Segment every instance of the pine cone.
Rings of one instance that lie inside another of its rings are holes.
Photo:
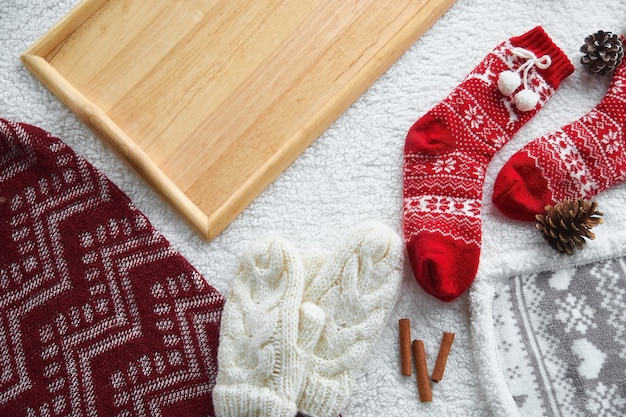
[[[586,242],[585,237],[591,240],[595,239],[595,235],[589,230],[604,221],[600,216],[604,215],[597,210],[597,203],[579,199],[575,201],[567,199],[557,203],[553,206],[549,205],[545,208],[547,214],[542,214],[536,215],[537,222],[536,227],[543,233],[543,237],[547,240],[551,247],[558,251],[572,255],[575,249],[582,250]]]
[[[619,35],[601,30],[586,37],[579,51],[585,54],[580,61],[585,66],[593,73],[600,75],[606,75],[621,64],[624,53],[623,44]]]

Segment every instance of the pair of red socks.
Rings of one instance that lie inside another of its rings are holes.
[[[498,46],[441,102],[416,121],[407,134],[404,152],[404,235],[414,276],[426,292],[444,301],[454,300],[470,286],[477,274],[481,244],[481,222],[482,192],[487,166],[496,152],[540,109],[555,92],[561,82],[575,70],[571,62],[540,26],[522,35],[509,39]],[[535,220],[535,215],[544,212],[545,206],[566,198],[589,198],[626,179],[626,156],[623,130],[626,126],[626,65],[619,65],[615,70],[607,93],[598,105],[582,118],[532,141],[511,157],[497,176],[492,199],[500,211],[511,218],[519,220]]]

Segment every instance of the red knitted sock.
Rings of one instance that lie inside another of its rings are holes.
[[[213,416],[211,394],[217,371],[216,358],[223,298],[198,273],[150,224],[148,220],[116,186],[62,142],[39,128],[0,120],[0,416]]]
[[[607,93],[600,103],[585,116],[557,130],[532,141],[511,157],[499,173],[494,187],[493,202],[502,212],[513,219],[526,220],[535,220],[535,215],[543,213],[546,205],[552,205],[561,200],[582,198],[587,199],[626,179],[626,153],[624,131],[626,127],[626,66],[623,62],[615,71]]]
[[[404,234],[412,267],[416,280],[427,292],[444,301],[451,301],[465,291],[473,281],[477,271],[481,244],[481,217],[482,191],[486,167],[497,150],[501,148],[523,124],[529,120],[553,94],[561,81],[573,72],[573,66],[567,57],[553,42],[540,26],[522,35],[509,39],[494,49],[451,94],[422,117],[411,127],[406,139],[404,154]]]

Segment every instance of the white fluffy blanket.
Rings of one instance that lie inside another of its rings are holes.
[[[585,262],[622,253],[626,248],[626,184],[602,193],[598,198],[606,223],[597,228],[597,239],[573,257],[560,256],[547,246],[531,224],[513,221],[500,214],[491,203],[491,192],[497,172],[507,158],[527,142],[585,114],[601,99],[610,79],[588,75],[578,62],[584,37],[600,29],[616,32],[625,31],[626,1],[598,0],[592,3],[576,0],[551,1],[539,0],[496,1],[492,0],[460,0],[398,61],[213,242],[203,241],[131,170],[22,66],[18,56],[76,4],[79,0],[4,0],[0,9],[0,117],[38,125],[61,138],[117,184],[171,242],[220,292],[225,293],[236,269],[239,253],[251,242],[269,234],[280,234],[300,245],[330,248],[352,225],[368,218],[383,221],[401,233],[402,209],[402,153],[406,131],[417,118],[448,94],[496,44],[541,24],[574,63],[577,71],[562,83],[554,98],[498,153],[490,165],[484,190],[482,255],[478,281],[470,291],[448,305],[426,295],[414,281],[407,263],[402,294],[389,322],[360,375],[344,416],[465,416],[512,415],[515,406],[499,371],[490,308],[492,282],[520,273]],[[415,380],[400,376],[397,321],[404,316],[411,319],[414,338],[424,339],[431,369],[442,333],[448,330],[457,334],[443,382],[434,387],[432,403],[419,403]]]

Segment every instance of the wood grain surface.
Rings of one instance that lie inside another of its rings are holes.
[[[23,64],[67,106],[83,120],[127,162],[205,239],[212,240],[249,204],[447,10],[455,0],[159,0],[85,0],[78,5],[21,56]]]

